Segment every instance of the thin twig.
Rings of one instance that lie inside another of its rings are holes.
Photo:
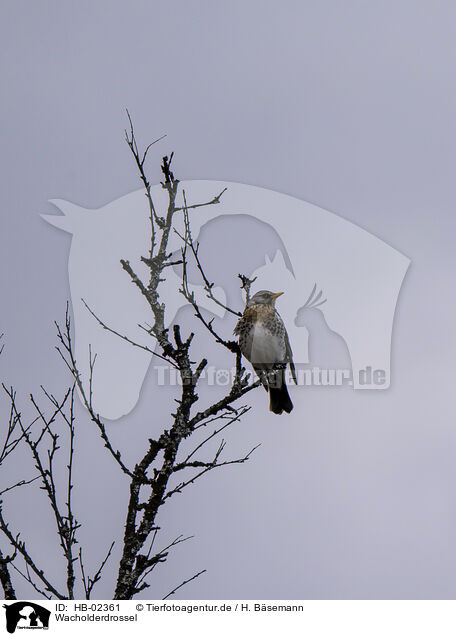
[[[220,199],[221,197],[228,188],[226,186],[219,194],[213,197],[214,198],[209,201],[204,203],[199,204],[187,205],[185,201],[184,206],[180,207],[178,207],[174,210],[176,211],[195,209],[200,207],[204,207],[220,203]]]
[[[109,548],[106,556],[102,562],[100,566],[93,577],[93,578],[90,577],[86,578],[83,562],[82,555],[82,548],[80,548],[78,557],[81,571],[81,578],[83,585],[85,593],[85,598],[90,599],[92,590],[95,585],[101,578],[102,571],[106,564],[112,552],[115,542],[113,541]]]
[[[151,193],[151,188],[150,183],[146,176],[144,169],[144,165],[149,149],[154,145],[166,137],[166,135],[164,135],[154,141],[147,146],[143,153],[142,158],[140,156],[134,132],[133,123],[128,109],[126,110],[130,126],[130,137],[125,130],[126,141],[133,155],[145,189],[149,207],[149,213],[151,232],[151,240],[149,252],[149,258],[153,258],[156,241],[156,224],[161,227],[163,220],[157,216]]]
[[[187,204],[185,191],[183,191],[184,208],[182,208],[183,212],[185,233],[183,237],[176,229],[175,231],[182,240],[183,240],[185,248],[190,248],[194,259],[203,281],[205,290],[208,298],[216,304],[235,316],[240,317],[242,313],[234,310],[217,299],[213,294],[214,283],[209,281],[206,275],[198,254],[199,245],[194,243],[192,236]],[[226,188],[218,196],[214,198],[213,202],[221,196],[226,189]],[[183,254],[182,260],[184,260],[184,256]]]
[[[156,357],[167,362],[176,368],[179,367],[174,362],[167,357],[160,354],[146,346],[136,342],[131,339],[127,336],[121,333],[110,327],[99,318],[92,310],[87,304],[83,298],[81,300],[91,315],[92,315],[102,328],[113,334],[137,348],[139,348]],[[144,329],[141,325],[137,326]],[[150,334],[152,332],[145,330]]]
[[[27,574],[25,574],[16,566],[12,563],[11,565],[15,571],[27,581],[40,595],[49,600],[53,597],[48,594],[40,588],[38,586],[31,577],[29,566],[25,564]]]
[[[100,416],[95,411],[93,407],[92,395],[92,387],[94,360],[90,356],[89,365],[90,369],[89,386],[89,397],[85,392],[75,358],[73,350],[71,335],[71,323],[69,313],[69,308],[67,303],[65,322],[65,333],[63,333],[58,323],[55,321],[58,339],[64,351],[58,345],[56,349],[75,380],[84,403],[90,415],[92,420],[97,426],[100,432],[101,437],[105,445],[123,472],[131,478],[133,474],[127,467],[122,460],[120,451],[114,449],[107,435],[105,426],[101,420]]]
[[[194,580],[201,575],[207,571],[206,569],[203,569],[188,579],[184,581],[172,590],[165,596],[164,596],[162,600],[166,600],[168,598],[173,595],[181,588],[185,585]]]
[[[44,573],[44,571],[37,566],[28,551],[25,542],[19,540],[19,535],[16,537],[12,534],[3,516],[3,510],[0,505],[0,527],[3,532],[10,542],[10,543],[22,556],[27,565],[32,569],[35,574],[42,582],[45,586],[45,589],[59,599],[63,599],[66,597],[56,589],[50,582]]]
[[[202,470],[191,478],[179,484],[174,488],[166,493],[163,499],[163,501],[178,493],[181,493],[183,489],[192,484],[198,479],[208,472],[214,469],[234,464],[241,464],[246,462],[252,454],[260,445],[260,443],[254,447],[242,458],[217,463],[217,459],[224,447],[223,444],[218,450],[213,461],[209,463],[199,462],[194,462],[194,467],[202,466],[204,470]]]
[[[0,491],[0,496],[4,495],[5,493],[10,491],[18,487],[25,486],[23,485],[28,485],[41,478],[40,477],[39,475],[35,476],[35,477],[28,480],[21,480],[18,482]]]
[[[249,411],[251,407],[242,407],[236,415],[232,417],[222,426],[215,430],[207,437],[195,447],[193,451],[190,452],[182,463],[186,464],[196,453],[199,450],[207,443],[217,435],[235,422],[239,421],[242,416]],[[220,419],[220,417],[216,419]]]

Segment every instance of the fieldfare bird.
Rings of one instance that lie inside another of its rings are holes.
[[[235,327],[234,334],[239,336],[239,345],[242,353],[251,363],[270,397],[270,411],[276,414],[290,413],[293,408],[285,380],[285,367],[289,363],[294,381],[297,385],[296,375],[289,338],[283,322],[275,307],[275,301],[283,292],[275,293],[263,290],[256,293],[248,301],[242,316]]]

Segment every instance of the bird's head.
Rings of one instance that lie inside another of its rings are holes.
[[[255,293],[250,299],[247,304],[247,306],[251,306],[260,304],[262,305],[266,305],[274,307],[276,299],[284,293],[284,292],[273,293],[273,292],[266,290],[262,290]]]

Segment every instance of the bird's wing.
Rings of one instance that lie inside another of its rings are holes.
[[[294,381],[297,386],[297,380],[295,366],[293,360],[293,356],[291,347],[287,331],[285,329],[285,333],[286,355],[286,361],[289,362],[292,375]]]

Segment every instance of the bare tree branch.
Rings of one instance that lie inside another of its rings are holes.
[[[107,435],[105,426],[100,417],[95,411],[93,407],[93,397],[92,388],[93,372],[95,360],[89,351],[90,358],[89,363],[90,370],[89,383],[89,394],[88,397],[84,389],[80,374],[78,370],[73,350],[71,334],[71,324],[68,304],[67,306],[65,321],[65,332],[63,332],[57,322],[55,322],[58,337],[61,347],[57,346],[56,349],[75,380],[87,410],[90,415],[92,420],[97,426],[105,446],[109,451],[123,472],[130,477],[132,477],[132,473],[127,467],[122,460],[120,451],[115,451]]]
[[[101,579],[101,575],[104,568],[112,552],[115,542],[113,541],[110,546],[108,550],[107,554],[93,577],[94,578],[86,577],[83,563],[82,554],[82,548],[80,548],[78,557],[81,571],[81,576],[84,589],[85,593],[85,599],[91,599],[91,593],[95,584]]]
[[[162,600],[165,600],[176,593],[180,588],[194,580],[207,571],[206,569],[203,569],[188,579],[183,581],[182,583],[177,586],[172,590],[165,596],[164,596]]]
[[[130,135],[125,130],[126,141],[133,155],[143,183],[149,207],[149,213],[151,232],[151,240],[149,254],[149,259],[153,258],[156,241],[156,230],[155,225],[156,223],[160,228],[164,220],[157,216],[151,193],[151,187],[144,170],[144,164],[149,150],[151,146],[157,143],[166,137],[165,134],[148,145],[140,158],[140,155],[135,137],[133,124],[128,110],[126,110],[130,126]]]
[[[177,369],[178,367],[173,361],[166,357],[161,355],[155,351],[146,346],[136,342],[132,340],[127,336],[115,330],[104,323],[92,310],[86,303],[83,298],[81,299],[83,303],[91,315],[92,315],[102,328],[113,334],[137,348],[139,348],[156,357],[167,362],[173,366]],[[140,324],[138,327],[142,328]]]
[[[155,438],[150,438],[133,467],[126,464],[109,439],[104,421],[94,409],[94,373],[97,355],[89,344],[88,377],[82,378],[74,352],[69,308],[67,304],[64,327],[56,323],[58,343],[56,348],[74,381],[61,400],[42,386],[46,409],[35,396],[29,395],[34,418],[26,425],[17,405],[15,390],[3,387],[10,401],[9,419],[4,442],[0,450],[0,463],[16,450],[21,442],[29,449],[35,470],[35,477],[21,479],[3,490],[0,495],[39,479],[54,518],[58,539],[66,564],[66,591],[60,591],[38,565],[23,541],[11,531],[0,504],[0,529],[14,549],[14,556],[26,565],[23,571],[0,553],[0,579],[5,594],[14,594],[8,565],[27,581],[37,593],[48,598],[74,598],[77,593],[74,562],[79,561],[78,586],[89,599],[113,551],[114,541],[92,578],[86,574],[82,548],[74,555],[79,525],[73,510],[73,491],[75,476],[76,428],[74,402],[76,389],[106,448],[129,483],[121,554],[113,599],[130,599],[149,586],[146,578],[168,558],[169,551],[191,537],[179,536],[163,549],[157,550],[155,544],[160,528],[157,523],[161,508],[171,496],[182,491],[205,474],[217,468],[247,462],[258,445],[237,459],[222,459],[227,441],[222,439],[215,451],[208,452],[211,441],[249,412],[249,406],[234,406],[242,397],[260,385],[260,380],[252,383],[242,364],[241,352],[237,342],[225,339],[214,329],[213,320],[207,320],[190,288],[188,277],[189,258],[196,264],[207,297],[232,316],[238,317],[242,314],[222,303],[214,294],[214,283],[204,269],[198,251],[200,246],[192,240],[189,211],[205,206],[218,204],[226,188],[207,202],[188,205],[183,191],[183,206],[177,205],[180,181],[175,177],[172,167],[174,153],[162,158],[163,189],[167,192],[167,209],[159,216],[152,198],[150,181],[144,168],[149,149],[162,138],[156,140],[140,151],[135,135],[132,119],[127,111],[129,130],[125,132],[127,144],[134,158],[149,206],[150,232],[149,254],[139,257],[148,269],[147,282],[140,278],[129,261],[122,259],[120,264],[132,283],[147,301],[151,313],[150,326],[142,328],[157,342],[159,351],[141,344],[110,326],[82,301],[99,326],[131,345],[161,359],[179,372],[180,384],[175,401],[177,406]],[[182,264],[181,293],[193,309],[197,320],[210,334],[214,342],[228,350],[234,356],[235,374],[224,396],[198,411],[195,405],[199,399],[198,390],[208,357],[191,355],[194,332],[185,333],[179,325],[167,326],[160,284],[166,279],[167,267]],[[64,480],[55,472],[56,461],[62,441],[65,449],[66,471]],[[173,258],[169,245],[171,231],[181,238],[181,258]],[[214,426],[203,439],[189,445],[185,443],[199,428]],[[184,234],[177,233],[173,218],[179,211],[183,214]],[[166,599],[206,571],[202,570],[168,592]],[[239,275],[248,301],[252,281],[245,276]]]
[[[51,416],[47,418],[32,394],[30,400],[43,426],[38,438],[34,441],[31,436],[30,431],[23,426],[21,414],[17,410],[13,389],[9,390],[3,385],[4,389],[10,398],[15,417],[20,428],[25,441],[31,452],[34,460],[35,466],[42,483],[42,489],[46,492],[55,520],[60,544],[67,563],[67,586],[68,598],[73,598],[74,592],[73,546],[76,542],[76,531],[80,527],[73,515],[71,504],[72,476],[72,467],[74,451],[74,386],[65,393],[64,397],[60,402],[53,396],[44,390],[44,392],[55,408]],[[67,512],[65,516],[61,511],[57,496],[57,490],[54,475],[54,459],[59,447],[59,435],[51,430],[58,414],[63,416],[70,429],[70,440],[67,491]],[[46,433],[50,440],[50,447],[45,451],[47,455],[47,463],[46,465],[39,447]],[[69,409],[69,416],[64,415],[64,407],[69,399],[70,404]],[[21,551],[18,543],[12,545]]]
[[[176,208],[176,211],[195,209],[200,207],[204,207],[220,203],[221,196],[227,191],[227,190],[226,186],[219,194],[213,197],[210,201],[203,203],[199,204],[195,204],[187,206],[185,202],[184,206]]]
[[[193,451],[188,454],[183,463],[186,464],[196,453],[199,450],[208,442],[221,432],[234,423],[240,421],[241,417],[247,413],[250,409],[250,407],[241,407],[233,417],[229,417],[228,421],[221,426],[217,429],[217,428],[207,437],[195,447]],[[218,420],[225,419],[224,415],[220,415],[215,419]]]
[[[181,493],[185,487],[194,483],[198,479],[208,472],[214,469],[229,465],[245,463],[256,449],[261,445],[259,444],[251,449],[244,457],[237,459],[220,462],[217,461],[224,448],[224,444],[222,441],[222,445],[218,449],[213,460],[210,462],[192,462],[184,466],[180,465],[177,469],[178,470],[189,467],[203,467],[203,469],[190,479],[180,483],[174,488],[168,491],[163,498],[164,501],[177,493]]]
[[[45,590],[53,594],[55,598],[62,599],[66,597],[54,587],[47,578],[43,570],[38,567],[30,555],[24,541],[19,540],[19,534],[16,538],[11,532],[8,525],[5,520],[3,514],[3,508],[0,504],[0,528],[5,535],[9,540],[11,544],[22,556],[26,563],[45,586]]]
[[[208,298],[216,304],[235,316],[240,317],[242,313],[234,310],[220,301],[214,296],[213,291],[214,283],[209,281],[205,273],[198,254],[199,244],[194,242],[192,237],[189,217],[185,191],[183,191],[184,206],[181,208],[183,212],[185,232],[183,236],[175,229],[175,233],[180,237],[184,244],[182,259],[184,265],[187,248],[190,249],[204,284],[204,289]],[[219,195],[206,205],[218,203],[221,196],[227,189],[226,187]],[[194,296],[191,302],[185,293],[188,289],[188,283],[185,279],[186,285],[186,290],[182,290],[187,299],[193,304]]]
[[[0,497],[6,493],[18,487],[25,486],[23,485],[28,485],[41,478],[40,477],[39,475],[35,476],[35,477],[28,480],[21,480],[18,482],[0,491]]]
[[[49,600],[53,597],[49,594],[48,594],[38,586],[36,582],[32,578],[29,566],[25,562],[26,573],[25,573],[12,563],[11,564],[12,568],[40,595]]]
[[[8,564],[12,561],[16,554],[16,553],[11,557],[4,557],[2,552],[0,549],[0,583],[2,587],[4,594],[5,600],[15,600],[17,597],[13,586],[8,568]]]
[[[250,292],[251,286],[257,279],[257,277],[250,279],[246,276],[242,274],[238,274],[238,277],[241,281],[241,288],[245,291],[246,297],[246,305],[250,299]]]

